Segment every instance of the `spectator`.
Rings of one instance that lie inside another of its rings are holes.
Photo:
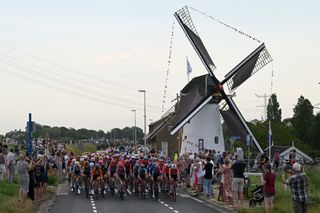
[[[13,148],[11,148],[8,153],[6,159],[6,163],[8,171],[8,182],[11,183],[13,182],[13,178],[15,170],[16,158],[14,153],[12,152],[14,151]]]
[[[293,166],[293,165],[296,161],[296,151],[294,148],[289,155],[289,158],[291,166]]]
[[[280,154],[279,149],[277,149],[274,156],[274,160],[275,168],[278,169],[280,162]]]
[[[232,202],[232,174],[231,161],[228,159],[226,159],[224,164],[221,168],[220,173],[222,173],[224,176],[224,188],[223,186],[224,192],[224,201],[229,204],[233,203]]]
[[[19,192],[19,201],[24,202],[27,198],[27,197],[29,190],[29,176],[28,171],[30,168],[30,164],[26,161],[26,157],[25,155],[21,157],[17,164],[17,168],[19,180],[20,189]]]
[[[307,190],[307,178],[305,173],[303,172],[300,164],[296,162],[296,163],[293,164],[293,175],[286,179],[283,173],[282,178],[283,182],[291,187],[292,196],[292,200],[294,213],[306,213],[307,211],[307,203],[308,199]]]
[[[212,190],[212,186],[213,170],[214,172],[213,167],[214,167],[213,162],[212,162],[210,157],[208,155],[206,158],[206,164],[204,166],[204,173],[205,171],[203,182],[203,192],[206,197],[210,198],[213,194]]]
[[[63,165],[62,162],[61,154],[59,153],[58,153],[56,158],[56,162],[58,171],[58,177],[61,178],[62,178],[63,174],[63,173],[62,170],[63,172],[62,165]]]
[[[263,188],[264,196],[265,208],[265,212],[267,213],[272,212],[273,207],[273,203],[275,192],[275,187],[276,177],[275,173],[271,171],[271,165],[267,163],[264,168],[264,173],[262,177],[261,178],[262,184],[264,185]]]
[[[199,191],[200,191],[199,188],[199,184],[198,186],[199,182],[198,173],[200,170],[201,165],[200,164],[200,159],[201,158],[197,157],[196,158],[193,165],[193,186],[197,193],[197,196]]]
[[[6,176],[6,161],[5,159],[6,157],[2,150],[2,148],[0,148],[0,181],[4,180]]]
[[[236,156],[236,160],[232,166],[233,172],[232,186],[233,196],[236,207],[242,207],[243,203],[243,194],[244,180],[244,176],[245,164],[243,160],[243,153],[242,148],[238,147],[235,156]]]

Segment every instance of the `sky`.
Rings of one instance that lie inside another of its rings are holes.
[[[187,56],[192,68],[191,78],[208,73],[207,72],[174,17],[174,12],[187,5],[218,19],[264,42],[273,59],[271,63],[255,74],[236,90],[235,101],[246,120],[261,119],[263,109],[264,99],[254,96],[276,93],[283,118],[292,117],[294,106],[301,95],[309,99],[313,105],[320,103],[319,91],[320,87],[320,26],[319,1],[277,0],[262,1],[246,0],[199,0],[195,1],[173,0],[154,1],[150,0],[71,0],[67,1],[29,0],[0,1],[0,95],[1,99],[0,114],[0,135],[15,129],[24,129],[28,118],[28,113],[32,113],[33,120],[38,123],[53,126],[60,126],[108,131],[114,127],[122,128],[135,125],[133,108],[136,112],[137,126],[143,129],[144,94],[137,90],[146,90],[146,109],[147,125],[160,118],[162,114],[172,106],[176,95],[187,84],[186,63]],[[191,9],[190,13],[197,30],[217,68],[215,72],[219,80],[257,47],[259,43],[230,29]],[[169,60],[170,43],[172,39],[171,58]],[[166,93],[165,88],[166,78],[168,79]]]

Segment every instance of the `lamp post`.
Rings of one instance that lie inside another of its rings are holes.
[[[134,145],[138,145],[136,143],[136,110],[134,109],[130,111],[134,112],[134,136],[133,134],[134,140]]]
[[[138,92],[140,92],[144,93],[144,144],[145,154],[146,152],[146,137],[145,139],[146,133],[146,90],[138,90]]]

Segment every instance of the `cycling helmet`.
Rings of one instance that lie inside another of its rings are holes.
[[[171,168],[176,169],[177,167],[177,165],[176,164],[172,164],[171,167]]]
[[[103,164],[103,160],[100,160],[98,161],[99,165]]]
[[[99,165],[97,163],[95,166],[95,169],[99,169]]]
[[[94,165],[94,163],[92,162],[88,165],[92,168]]]

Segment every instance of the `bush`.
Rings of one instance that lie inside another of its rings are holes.
[[[97,149],[96,145],[92,144],[90,144],[86,143],[88,144],[84,144],[83,148],[83,152],[88,152],[93,153],[97,151]]]
[[[58,177],[54,176],[49,176],[48,179],[48,185],[53,186],[57,186],[58,184]]]

